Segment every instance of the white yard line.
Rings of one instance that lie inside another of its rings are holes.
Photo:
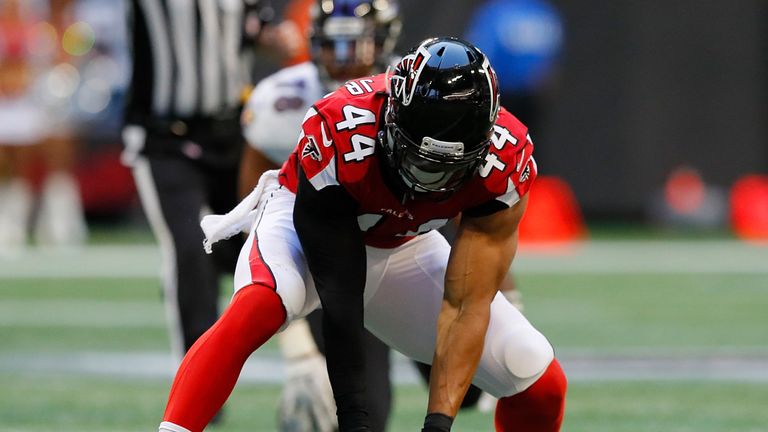
[[[521,246],[519,255],[513,267],[521,273],[578,273],[619,274],[644,273],[702,273],[706,274],[739,273],[768,273],[768,245],[757,245],[734,241],[595,241],[574,244],[563,247],[554,247],[530,245]]]
[[[624,274],[641,273],[768,274],[768,247],[751,245],[735,241],[594,241],[558,248],[522,245],[514,270],[524,274]],[[558,356],[572,381],[620,380],[684,380],[768,382],[768,350],[744,348],[726,349],[662,350],[650,348],[643,349],[593,351],[588,349],[558,350]],[[69,252],[31,248],[17,255],[0,255],[0,290],[4,279],[131,278],[158,278],[160,261],[158,248],[153,245],[103,245]],[[169,379],[173,376],[175,365],[171,354],[163,352],[124,353],[81,352],[47,353],[4,352],[0,351],[0,372],[25,374],[52,373],[111,377]],[[242,375],[244,382],[279,382],[283,380],[282,364],[274,353],[260,353],[250,359]],[[143,302],[127,303],[120,325],[147,325],[163,327],[159,318],[142,313]],[[409,362],[398,355],[395,362],[395,380],[399,383],[416,383],[418,379]],[[48,300],[44,308],[24,322],[37,322],[40,316],[63,308],[56,301]],[[3,306],[7,316],[0,323],[16,322],[21,312],[13,313],[19,305],[7,303]],[[91,324],[98,316],[87,317],[70,316],[74,324]],[[97,310],[100,305],[94,302],[92,310]]]
[[[113,300],[63,299],[42,299],[38,298],[21,300],[11,299],[0,300],[0,327],[47,328],[89,327],[124,329],[133,328],[153,328],[164,329],[166,325],[164,317],[165,313],[160,303],[159,298],[152,301]]]
[[[579,350],[575,352],[559,352],[558,357],[570,380],[586,382],[603,381],[723,381],[768,383],[768,352],[739,353],[731,354],[719,352],[684,355],[662,351],[648,351],[642,355],[630,355],[596,351],[590,353]],[[16,373],[40,375],[51,374],[61,374],[117,378],[172,379],[176,365],[170,353],[154,352],[128,353],[78,352],[52,354],[36,354],[26,353],[0,354],[0,373]],[[241,381],[255,383],[281,383],[284,379],[284,370],[278,354],[273,352],[251,356],[241,375]],[[395,382],[399,384],[412,384],[420,381],[411,363],[398,353],[393,360]]]
[[[592,241],[557,247],[523,244],[514,265],[514,269],[521,274],[547,273],[554,274],[569,274],[696,273],[714,274],[731,273],[749,273],[768,274],[768,246],[761,246],[735,241]],[[34,279],[99,278],[160,278],[160,254],[155,245],[101,245],[68,251],[31,248],[13,255],[0,255],[0,280],[10,278]]]
[[[160,278],[160,255],[157,246],[151,245],[100,245],[77,249],[52,249],[30,248],[11,255],[0,255],[0,278],[43,279],[102,278]]]

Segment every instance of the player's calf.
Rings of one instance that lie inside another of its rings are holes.
[[[285,320],[285,312],[280,298],[272,288],[259,285],[250,285],[238,291],[231,303],[220,319],[194,344],[185,357],[180,366],[173,384],[164,416],[159,431],[185,432],[189,431],[194,432],[202,431],[214,415],[222,406],[232,391],[242,368],[249,355],[275,334]]]

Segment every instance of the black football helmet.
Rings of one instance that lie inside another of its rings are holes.
[[[455,38],[427,39],[409,52],[389,74],[389,97],[384,130],[379,133],[379,140],[385,152],[390,168],[394,171],[413,197],[447,196],[472,178],[489,149],[491,134],[499,112],[499,94],[496,75],[485,55],[469,42]]]
[[[390,62],[394,48],[401,29],[399,6],[397,0],[318,0],[312,12],[313,16],[310,34],[311,48],[313,60],[319,67],[323,80],[331,84],[340,84],[347,80],[384,71]]]

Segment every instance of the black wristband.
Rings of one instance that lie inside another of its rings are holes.
[[[450,432],[453,422],[453,418],[444,414],[438,413],[430,413],[425,417],[424,426],[421,432]]]

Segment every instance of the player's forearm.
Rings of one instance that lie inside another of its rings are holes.
[[[449,263],[446,275],[445,295],[438,321],[436,347],[430,383],[430,395],[428,412],[445,414],[453,417],[457,412],[479,362],[490,317],[490,305],[508,269],[516,249],[516,235],[514,229],[505,236],[497,236],[494,231],[477,230],[473,227],[463,226],[459,231]]]
[[[480,359],[490,315],[490,302],[470,305],[452,305],[444,299],[438,322],[438,333],[430,383],[430,394],[428,412],[445,414],[451,417],[455,416],[459,409],[464,396],[470,384]]]
[[[356,205],[342,189],[330,187],[317,192],[300,171],[298,190],[294,207],[294,224],[323,308],[323,330],[328,371],[337,405],[340,432],[368,430],[368,424],[365,389],[365,354],[363,350],[363,296],[366,274],[366,251],[354,211]]]
[[[340,431],[368,430],[367,398],[365,391],[365,363],[362,296],[352,296],[337,290],[318,289],[323,305],[323,332],[328,371],[337,407]]]

